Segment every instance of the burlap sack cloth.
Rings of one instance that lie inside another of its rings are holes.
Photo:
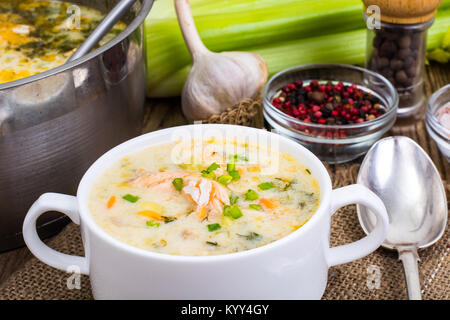
[[[397,253],[380,248],[365,258],[349,263],[330,268],[328,285],[322,299],[407,299],[407,293],[402,265],[398,258]],[[0,291],[0,299],[93,299],[88,276],[82,276],[80,289],[68,289],[68,281],[73,284],[69,274],[52,268],[33,258],[20,270],[11,276]],[[444,236],[433,246],[419,252],[421,259],[419,266],[423,299],[450,299],[450,293],[450,242],[448,225]],[[330,241],[332,246],[339,245],[355,241],[361,238],[365,235],[359,224],[356,213],[355,206],[348,206],[338,211],[332,218],[331,235]],[[71,223],[57,236],[47,242],[52,248],[65,253],[75,255],[84,255],[79,227]],[[232,110],[233,114],[224,114],[216,117],[207,122],[238,123],[255,126],[261,126],[261,116],[257,114],[259,105],[247,101],[245,106]],[[356,181],[360,160],[346,165],[327,166],[333,182],[333,188],[349,185]],[[254,116],[259,117],[256,123],[252,120]],[[420,135],[426,135],[422,126]],[[406,134],[401,132],[395,134]]]

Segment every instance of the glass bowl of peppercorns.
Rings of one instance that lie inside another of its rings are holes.
[[[384,135],[395,123],[399,99],[397,92],[391,83],[384,77],[377,73],[357,66],[334,64],[314,64],[295,67],[283,71],[273,76],[264,87],[263,94],[263,111],[265,120],[276,132],[299,142],[311,151],[322,160],[331,163],[344,163],[355,159],[366,153],[374,143]]]
[[[433,139],[442,153],[450,163],[450,84],[447,85],[438,90],[429,98],[426,109],[426,128],[429,134]]]

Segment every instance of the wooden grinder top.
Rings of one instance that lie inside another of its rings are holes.
[[[375,5],[380,8],[381,18],[383,22],[398,24],[412,24],[424,22],[434,18],[438,7],[443,0],[362,0],[366,8],[371,5]]]

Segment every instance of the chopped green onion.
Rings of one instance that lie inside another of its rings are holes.
[[[230,195],[230,204],[236,204],[239,198],[239,196],[235,195],[231,194],[233,195]]]
[[[230,160],[238,161],[236,160],[244,161],[248,161],[248,158],[245,156],[234,154],[236,155],[230,155],[229,159],[230,157]]]
[[[262,209],[261,205],[255,204],[250,204],[249,207],[250,208],[254,210],[261,211]]]
[[[231,176],[233,181],[238,180],[240,179],[240,175],[238,171],[237,170],[233,170],[228,172],[230,176]]]
[[[172,183],[174,186],[176,190],[181,191],[183,187],[183,179],[181,178],[175,178],[172,182]]]
[[[258,193],[251,189],[249,189],[245,195],[245,198],[248,200],[252,201],[258,199],[259,196]]]
[[[208,241],[204,242],[209,245],[216,246],[218,246],[218,243],[216,242]]]
[[[211,171],[211,172],[207,170],[202,170],[201,173],[202,173],[202,177],[208,178],[214,180],[216,177],[215,173]]]
[[[218,177],[217,181],[222,184],[224,185],[228,185],[233,179],[233,177],[229,175],[220,175],[222,176]]]
[[[216,223],[212,224],[209,224],[207,225],[208,231],[212,232],[221,229],[221,228],[220,224]]]
[[[207,169],[208,172],[210,172],[214,171],[219,168],[220,168],[220,165],[219,165],[215,163],[211,164]]]
[[[235,164],[234,162],[232,163],[228,163],[227,166],[227,171],[230,172],[235,170],[236,168],[235,169]]]
[[[224,210],[223,215],[226,216],[230,217],[234,219],[237,219],[243,216],[242,212],[241,211],[237,205],[232,206],[226,205],[225,207],[224,205]]]
[[[268,190],[275,187],[275,185],[273,183],[269,182],[265,182],[258,185],[258,187],[262,190]]]
[[[208,178],[214,180],[216,177],[215,173],[213,172],[217,169],[221,167],[218,164],[214,163],[207,168],[207,170],[202,170],[201,173],[203,177]]]
[[[311,175],[311,171],[307,168],[304,170],[310,175]]]
[[[148,220],[150,221],[146,221],[146,225],[152,227],[159,227],[160,225],[160,223],[156,222],[152,221],[154,220]]]
[[[175,217],[162,216],[162,217],[164,220],[164,221],[166,224],[174,221],[178,219]]]
[[[134,196],[130,194],[126,194],[126,195],[122,197],[123,199],[132,203],[138,202],[137,201],[141,198],[138,196]]]

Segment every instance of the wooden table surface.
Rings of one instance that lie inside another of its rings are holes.
[[[181,111],[179,98],[172,98],[168,99],[152,99],[147,101],[144,119],[144,133],[168,127],[186,124],[187,122]],[[447,197],[449,194],[449,184],[446,182],[450,181],[450,165],[439,151],[436,145],[427,134],[422,135],[416,134],[411,134],[411,132],[424,132],[425,128],[423,120],[412,120],[403,121],[405,120],[398,121],[390,133],[392,135],[408,135],[419,143],[428,153],[434,161],[441,175],[447,190]],[[6,252],[0,254],[0,287],[4,284],[7,278],[16,270],[22,267],[32,256],[27,248],[21,248]],[[427,96],[443,86],[450,83],[450,64],[444,65],[433,63],[426,69],[425,91]],[[426,140],[420,137],[426,135]],[[412,126],[416,130],[410,130]]]

